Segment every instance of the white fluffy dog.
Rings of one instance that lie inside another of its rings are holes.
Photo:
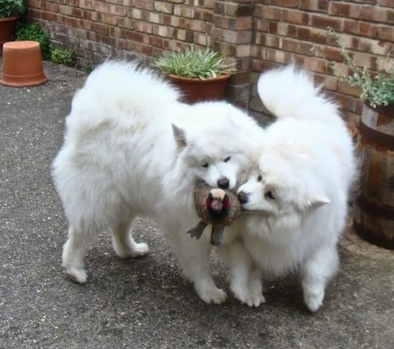
[[[345,226],[348,196],[353,181],[356,175],[356,164],[351,138],[344,123],[339,114],[337,106],[320,93],[320,89],[315,87],[310,76],[304,72],[298,71],[292,66],[271,70],[262,75],[258,82],[258,91],[264,105],[279,119],[268,128],[262,140],[262,146],[259,157],[247,180],[238,190],[238,195],[244,209],[250,211],[230,229],[239,231],[236,235],[226,234],[233,239],[220,252],[230,266],[231,289],[237,298],[250,306],[257,306],[264,302],[261,279],[263,275],[278,276],[297,269],[301,275],[305,303],[311,311],[315,311],[322,305],[326,284],[338,269],[337,241]]]
[[[248,161],[249,154],[253,151],[262,131],[252,118],[225,102],[206,102],[190,106],[180,102],[180,93],[171,85],[149,69],[138,67],[136,63],[106,62],[91,73],[84,86],[74,97],[71,112],[67,117],[64,145],[54,161],[52,171],[54,182],[63,204],[69,224],[68,239],[63,248],[62,261],[68,275],[77,282],[82,283],[88,281],[83,260],[86,252],[98,234],[107,230],[111,231],[114,249],[120,257],[139,257],[149,252],[146,243],[135,243],[130,232],[131,223],[136,216],[149,216],[154,218],[167,236],[186,275],[194,282],[195,288],[202,300],[208,303],[222,303],[226,298],[225,292],[217,288],[210,275],[210,239],[193,240],[185,232],[199,221],[194,209],[192,196],[195,180],[203,180],[212,186],[231,188],[235,186],[238,174]]]

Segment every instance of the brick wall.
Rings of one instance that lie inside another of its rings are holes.
[[[255,83],[258,77],[258,72],[277,64],[284,64],[293,61],[300,66],[313,72],[317,81],[323,83],[325,89],[342,104],[346,119],[357,120],[361,112],[362,104],[358,97],[360,92],[337,80],[332,67],[327,65],[327,61],[338,61],[336,70],[347,72],[341,64],[342,60],[339,48],[335,45],[334,36],[329,34],[327,27],[332,27],[341,37],[346,46],[353,54],[357,64],[373,69],[380,68],[387,62],[387,54],[394,58],[394,0],[362,0],[344,1],[312,0],[269,0],[255,2],[254,15],[254,39],[252,43],[251,60],[251,81]],[[261,112],[261,105],[257,96],[255,85],[253,83],[249,107],[253,111]]]
[[[30,19],[41,23],[50,30],[53,42],[75,49],[80,65],[90,62],[95,64],[109,57],[131,58],[137,55],[149,58],[156,56],[164,49],[176,49],[192,44],[203,47],[207,39],[210,46],[229,56],[237,63],[238,73],[233,77],[227,94],[232,101],[241,106],[249,108],[254,115],[260,116],[262,108],[256,94],[255,83],[260,72],[275,65],[294,62],[314,73],[316,78],[342,105],[346,118],[357,119],[361,111],[361,103],[357,97],[359,92],[338,81],[331,67],[326,64],[326,60],[342,61],[339,52],[327,30],[328,25],[339,33],[359,64],[372,68],[378,68],[385,64],[385,57],[389,54],[394,55],[394,0],[337,1],[321,0],[233,0],[226,1],[212,0],[170,0],[166,1],[134,0],[28,0]]]

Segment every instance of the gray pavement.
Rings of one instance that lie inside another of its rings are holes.
[[[357,239],[350,226],[340,243],[341,271],[328,287],[324,306],[315,314],[311,314],[304,308],[301,290],[296,278],[291,276],[267,284],[266,295],[267,303],[259,308],[248,308],[231,297],[225,305],[217,306],[204,304],[197,297],[191,284],[184,279],[164,239],[152,222],[140,219],[134,227],[137,240],[149,242],[151,251],[148,257],[136,260],[121,260],[112,250],[109,235],[103,234],[89,252],[86,261],[89,277],[87,285],[79,285],[69,280],[60,265],[61,249],[66,237],[66,224],[61,205],[51,182],[49,167],[62,142],[64,123],[74,91],[84,83],[85,74],[70,68],[45,62],[45,72],[50,80],[44,85],[28,88],[11,88],[0,85],[0,337],[0,348],[268,348],[356,348],[394,348],[394,252],[376,247]],[[218,284],[228,290],[223,268],[214,259],[213,274]]]

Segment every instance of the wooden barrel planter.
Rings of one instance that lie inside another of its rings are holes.
[[[368,105],[364,105],[362,114],[360,127],[361,143],[361,152],[362,156],[361,163],[360,193],[356,201],[354,212],[354,226],[356,233],[364,239],[376,245],[390,249],[394,249],[394,104],[373,108]]]

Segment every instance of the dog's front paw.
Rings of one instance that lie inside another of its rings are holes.
[[[307,293],[307,291],[304,295],[304,301],[306,305],[311,312],[315,312],[320,308],[323,303],[324,294],[324,290],[323,292],[315,293]]]
[[[129,253],[129,256],[133,258],[136,258],[143,257],[148,254],[149,250],[149,246],[145,243],[135,243],[133,246],[133,247]]]
[[[264,297],[262,293],[257,293],[251,292],[246,288],[232,286],[231,289],[236,299],[237,299],[242,303],[247,305],[250,307],[257,307],[266,302]]]
[[[220,304],[224,303],[227,299],[227,295],[225,291],[216,287],[217,286],[207,287],[196,286],[196,291],[201,299],[203,301],[208,304]]]
[[[123,258],[127,258],[129,257],[134,258],[138,258],[143,257],[148,254],[149,250],[149,246],[145,243],[136,243],[132,241],[127,244],[122,245],[120,244],[114,244],[114,247],[115,251],[119,257]]]
[[[87,274],[83,267],[66,267],[66,272],[70,278],[74,281],[82,284],[87,282]]]
[[[258,294],[253,294],[252,292],[250,295],[250,300],[247,304],[248,306],[252,307],[257,307],[266,302],[266,301],[262,293]]]
[[[210,304],[220,304],[224,303],[227,299],[227,295],[226,292],[221,289],[217,288],[215,290],[211,290],[202,294],[200,294],[200,297],[205,303]]]

